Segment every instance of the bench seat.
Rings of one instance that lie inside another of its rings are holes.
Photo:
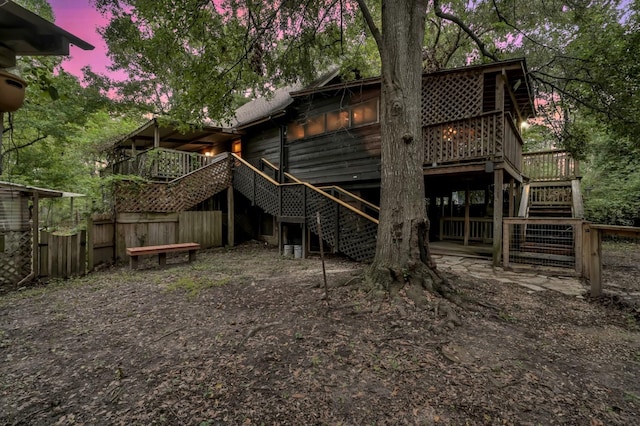
[[[127,248],[126,251],[130,258],[130,263],[131,269],[137,269],[138,265],[138,257],[144,255],[153,255],[158,254],[159,261],[159,265],[163,266],[166,265],[166,254],[173,252],[189,252],[189,262],[195,261],[196,253],[201,247],[199,243],[177,243],[175,244],[171,244],[152,246],[137,247]]]

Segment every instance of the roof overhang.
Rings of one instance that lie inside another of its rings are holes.
[[[62,197],[66,195],[67,196],[82,196],[82,194],[77,194],[67,193],[60,191],[50,189],[42,188],[14,183],[8,182],[0,181],[0,189],[7,189],[13,191],[19,192],[24,194],[31,195],[37,194],[40,198],[51,198]]]
[[[233,131],[219,127],[207,126],[186,130],[178,130],[177,126],[160,123],[156,119],[152,119],[134,131],[120,139],[115,144],[115,148],[128,149],[134,146],[136,150],[146,150],[154,147],[155,140],[157,136],[160,147],[170,149],[174,149],[189,152],[197,152],[228,141],[238,138],[239,134]]]
[[[69,45],[72,44],[84,50],[91,50],[95,47],[88,43],[39,16],[9,0],[1,0],[0,7],[0,44],[10,49],[15,55],[24,56],[69,55]]]

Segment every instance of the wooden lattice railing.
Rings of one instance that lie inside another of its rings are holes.
[[[321,190],[307,183],[299,182],[281,184],[254,166],[232,153],[235,160],[233,175],[233,184],[236,189],[264,211],[285,221],[289,218],[304,221],[311,232],[319,236],[316,214],[320,213],[323,240],[340,252],[358,261],[369,261],[373,259],[375,251],[378,220]]]
[[[579,162],[571,156],[569,152],[561,150],[550,150],[548,151],[534,152],[522,154],[523,160],[523,174],[527,176],[533,181],[556,181],[571,180],[580,177]]]
[[[229,187],[231,183],[231,164],[229,154],[224,153],[210,159],[208,164],[190,173],[168,182],[142,182],[135,180],[117,182],[115,189],[116,212],[177,212],[184,211],[207,199]]]
[[[214,157],[211,157],[199,154],[162,148],[153,148],[139,153],[133,157],[118,162],[113,165],[114,174],[134,175],[153,180],[169,180],[179,178],[197,170],[212,162]]]
[[[376,205],[339,186],[332,185],[330,186],[316,187],[319,189],[363,212],[369,216],[378,219],[380,208]],[[264,158],[261,158],[257,168],[273,179],[277,181],[279,174],[279,168]],[[304,182],[289,173],[285,172],[284,175],[286,183],[302,183]]]

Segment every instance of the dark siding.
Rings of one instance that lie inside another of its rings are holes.
[[[248,131],[248,135],[243,137],[242,144],[242,154],[243,158],[255,165],[260,158],[264,158],[276,165],[279,165],[279,157],[280,137],[279,128],[276,123],[271,123],[271,127],[263,125],[258,128],[255,128]]]
[[[289,172],[298,178],[315,185],[333,183],[353,182],[380,179],[380,124],[375,124],[333,133],[288,143],[287,147],[289,162]]]

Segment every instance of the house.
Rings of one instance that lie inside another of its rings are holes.
[[[204,128],[201,133],[178,133],[153,121],[116,145],[119,161],[114,170],[121,173],[124,164],[155,179],[156,193],[171,198],[171,186],[189,179],[189,173],[204,173],[214,161],[231,165],[225,172],[217,165],[219,182],[232,182],[233,191],[229,191],[226,200],[229,230],[279,243],[288,242],[309,249],[319,245],[316,215],[321,214],[323,243],[358,260],[370,259],[375,249],[380,180],[380,78],[341,81],[337,73],[328,73],[305,88],[291,87],[277,91],[273,97],[252,101],[237,110],[236,119],[230,128]],[[478,243],[490,244],[487,252],[493,255],[496,263],[500,260],[503,218],[529,211],[536,203],[521,202],[520,196],[526,186],[528,196],[532,191],[526,174],[535,168],[536,161],[524,162],[520,125],[533,115],[533,96],[528,82],[525,61],[519,59],[428,73],[423,76],[422,120],[425,157],[423,167],[429,216],[432,223],[430,238],[435,241],[457,240],[466,248]],[[212,191],[195,198],[192,206],[182,203],[184,209],[194,208],[206,196],[221,197],[212,177],[198,182]],[[123,196],[119,205],[120,211],[137,208],[124,205],[135,198]],[[134,203],[147,212],[146,197],[137,197]],[[226,152],[233,157],[228,161],[222,160]],[[184,197],[187,191],[181,190],[175,198]]]

